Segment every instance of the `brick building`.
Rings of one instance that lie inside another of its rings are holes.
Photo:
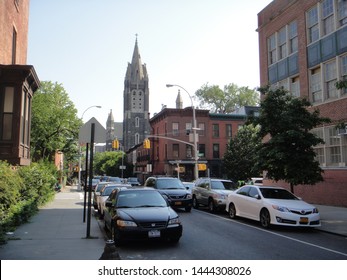
[[[307,0],[303,1],[293,0],[274,0],[258,14],[259,51],[260,55],[260,82],[262,86],[270,84],[273,88],[282,86],[295,96],[307,98],[316,109],[320,111],[321,116],[331,118],[332,124],[315,128],[313,132],[324,140],[325,144],[315,147],[318,159],[324,171],[324,181],[313,186],[297,186],[295,190],[297,195],[312,203],[325,204],[340,206],[347,206],[347,138],[346,129],[339,130],[335,126],[347,123],[347,89],[336,89],[336,81],[347,80],[347,1],[339,0]],[[277,183],[283,185],[287,187],[285,183]]]
[[[177,170],[180,171],[179,177],[183,180],[190,181],[194,180],[195,157],[194,152],[192,126],[192,107],[181,108],[177,104],[175,108],[164,108],[150,119],[151,133],[149,138],[151,145],[149,150],[144,148],[142,143],[132,149],[128,153],[128,158],[134,165],[139,178],[142,182],[148,175],[161,175],[178,176]],[[198,138],[197,144],[198,150],[198,159],[197,164],[206,164],[206,170],[199,170],[199,176],[224,177],[223,158],[231,138],[235,136],[240,126],[244,124],[248,114],[253,114],[260,109],[258,107],[249,107],[240,114],[228,114],[210,113],[209,110],[200,109],[196,109],[197,130]]]
[[[27,57],[28,33],[29,7],[29,0],[9,0],[5,1],[0,1],[0,160],[5,160],[11,164],[16,165],[26,165],[30,164],[30,132],[31,110],[31,102],[32,96],[39,86],[39,81],[33,66],[26,65]]]

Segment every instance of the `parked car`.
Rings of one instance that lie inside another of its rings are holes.
[[[114,183],[122,183],[122,181],[120,177],[110,177],[112,176],[108,177],[108,181]]]
[[[200,178],[196,180],[195,185],[192,190],[193,202],[193,207],[197,209],[202,205],[207,206],[210,212],[214,212],[218,210],[224,210],[225,208],[226,199],[229,193],[233,192],[237,187],[233,181],[225,179],[209,178]]]
[[[182,234],[183,228],[178,215],[170,206],[167,200],[156,190],[152,188],[133,187],[131,188],[120,188],[113,190],[111,194],[105,203],[104,218],[105,228],[111,232],[112,238],[118,246],[121,241],[164,239],[173,242],[178,242]]]
[[[228,195],[226,206],[226,210],[229,214],[230,218],[234,219],[238,216],[254,220],[259,221],[264,228],[268,228],[272,225],[299,226],[304,227],[317,227],[321,225],[319,212],[316,207],[305,202],[284,188],[268,186],[246,185]]]
[[[194,187],[195,183],[193,182],[182,182],[183,184],[190,193],[192,193],[192,188]]]
[[[191,193],[187,190],[183,184],[178,178],[170,177],[148,177],[145,182],[144,186],[153,188],[159,191],[162,195],[166,197],[173,208],[184,208],[186,212],[190,212],[192,207],[192,198]]]
[[[133,186],[139,186],[141,185],[137,178],[138,177],[130,177],[128,178],[127,179],[127,183],[132,185]]]
[[[102,219],[104,215],[105,202],[111,193],[113,189],[131,187],[131,185],[126,184],[122,184],[116,183],[118,184],[111,183],[106,185],[105,185],[103,189],[100,191],[100,195],[97,198],[98,209],[99,213],[99,217]]]
[[[93,192],[93,197],[92,202],[94,209],[98,209],[98,205],[97,198],[100,194],[100,192],[105,185],[110,184],[110,182],[99,182],[96,186]]]

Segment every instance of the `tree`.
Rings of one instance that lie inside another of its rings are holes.
[[[77,110],[72,102],[69,98],[67,93],[61,84],[44,81],[39,89],[34,95],[32,103],[31,141],[31,154],[34,161],[42,159],[52,160],[56,151],[60,151],[64,153],[64,155],[68,162],[72,160],[78,153],[77,145],[79,129],[82,124],[82,120],[77,117]]]
[[[225,85],[223,90],[216,85],[209,86],[208,84],[204,84],[200,89],[196,91],[195,96],[199,99],[201,108],[205,108],[208,107],[212,112],[219,113],[230,113],[243,106],[256,106],[259,102],[259,93],[255,90],[250,89],[247,87],[239,87],[234,84]]]
[[[312,105],[305,99],[300,99],[292,96],[282,88],[271,90],[267,87],[260,89],[262,94],[267,94],[261,103],[260,116],[253,119],[253,123],[260,126],[259,136],[263,138],[266,137],[270,139],[263,142],[259,150],[259,158],[258,163],[260,168],[267,171],[267,177],[276,181],[283,180],[290,184],[292,193],[294,191],[294,186],[301,184],[314,184],[323,180],[322,173],[323,172],[315,158],[316,155],[313,147],[324,141],[311,132],[312,129],[331,120],[320,117],[318,110],[307,109]]]
[[[228,144],[227,151],[224,156],[224,160],[225,170],[227,170],[227,177],[236,180],[245,180],[252,177],[258,177],[261,171],[258,169],[257,162],[257,157],[259,148],[261,144],[261,139],[259,135],[259,126],[254,126],[251,124],[242,126],[233,140],[232,138]]]
[[[100,175],[107,174],[108,176],[112,176],[121,177],[121,172],[122,174],[120,167],[122,164],[122,156],[123,158],[123,165],[127,167],[126,168],[123,172],[123,177],[128,177],[132,175],[132,165],[127,163],[126,158],[123,151],[109,151],[111,152],[96,153],[94,159],[94,173]]]

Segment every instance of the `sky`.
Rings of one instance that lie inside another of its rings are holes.
[[[233,83],[239,86],[247,86],[252,89],[259,87],[259,60],[257,22],[257,14],[271,2],[270,0],[87,0],[30,0],[30,8],[27,64],[33,65],[40,80],[55,82],[63,86],[78,111],[78,115],[85,123],[94,116],[104,128],[111,109],[116,122],[123,122],[123,100],[124,80],[127,67],[131,60],[137,37],[142,63],[146,64],[149,78],[149,103],[150,117],[160,111],[163,105],[174,109],[179,87],[166,88],[166,84],[175,84],[184,88],[187,92],[181,91],[184,107],[192,106],[189,95],[193,97],[195,92],[205,84],[216,85],[223,89],[225,85]]]

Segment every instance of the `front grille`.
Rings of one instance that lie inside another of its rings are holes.
[[[312,210],[299,210],[301,211],[297,210],[294,210],[290,209],[291,212],[298,215],[308,215],[312,214]]]
[[[155,229],[162,228],[167,226],[167,222],[165,220],[164,222],[160,221],[161,222],[157,221],[159,222],[144,222],[139,224],[141,227],[146,228]]]
[[[185,195],[170,195],[170,198],[173,199],[184,199],[185,197]]]

